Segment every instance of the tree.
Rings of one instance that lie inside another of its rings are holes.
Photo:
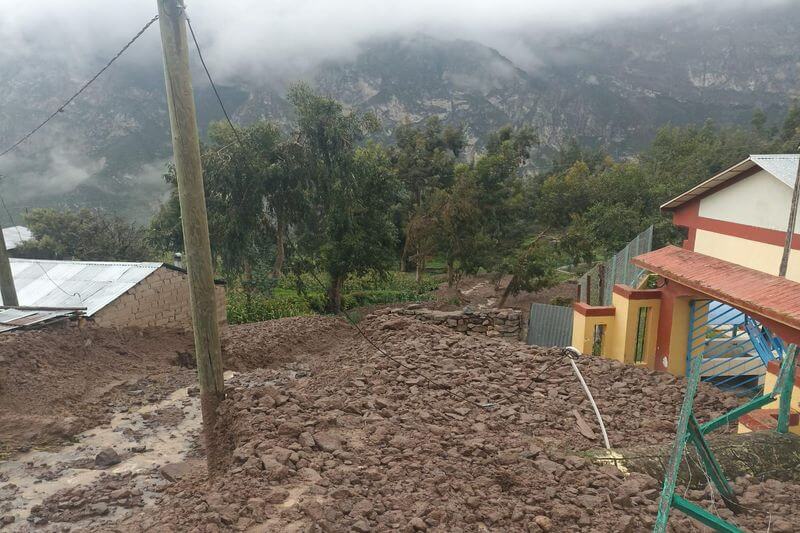
[[[236,273],[244,272],[246,280],[250,283],[254,265],[262,259],[273,244],[273,233],[265,203],[267,196],[268,183],[275,172],[276,153],[280,139],[280,132],[275,125],[262,121],[234,132],[226,123],[212,123],[209,129],[209,138],[213,144],[203,151],[203,165],[209,223],[213,247],[225,270]]]
[[[457,271],[471,273],[478,270],[488,250],[488,239],[483,230],[480,206],[480,190],[476,182],[474,174],[467,165],[459,165],[456,169],[454,183],[448,190],[440,189],[434,192],[426,205],[426,217],[433,223],[427,226],[429,236],[436,244],[436,249],[444,258],[447,268],[448,286],[453,286],[457,276]]]
[[[453,182],[455,164],[465,144],[465,135],[462,127],[444,126],[438,117],[432,117],[425,122],[424,126],[418,127],[405,122],[395,129],[394,136],[397,143],[390,149],[393,165],[408,194],[400,219],[400,224],[403,229],[404,242],[401,254],[401,270],[405,270],[406,258],[410,255],[424,259],[425,255],[422,250],[414,248],[411,244],[417,245],[422,242],[409,234],[420,229],[411,225],[420,223],[423,200],[433,191],[449,187]],[[420,265],[417,264],[417,276],[420,277]]]
[[[556,248],[545,238],[546,231],[524,243],[513,256],[507,258],[507,270],[512,276],[496,307],[504,307],[509,296],[515,295],[524,290],[534,292],[553,285],[557,281],[556,272],[558,253]]]
[[[525,290],[538,290],[551,284],[555,281],[556,250],[547,238],[549,226],[537,224],[534,207],[535,203],[530,193],[533,188],[533,182],[524,178],[523,170],[530,157],[530,149],[538,142],[535,132],[528,127],[514,128],[507,126],[490,135],[486,151],[476,162],[475,171],[477,182],[481,190],[481,216],[491,252],[485,255],[482,266],[495,275],[498,285],[505,275],[512,275],[497,305],[504,305],[509,295]]]
[[[762,136],[765,134],[765,128],[767,120],[767,116],[763,110],[759,108],[756,108],[753,113],[751,120],[751,124],[754,130],[757,135]]]
[[[235,275],[244,273],[246,281],[252,281],[252,269],[274,251],[275,257],[272,269],[273,276],[280,276],[285,258],[285,248],[291,220],[304,206],[304,191],[307,186],[304,155],[296,141],[283,138],[278,128],[272,123],[261,121],[233,132],[226,123],[212,123],[209,128],[209,145],[203,147],[202,156],[212,250],[225,271]],[[170,168],[164,178],[173,186],[171,197],[151,223],[151,238],[159,247],[176,250],[183,249],[174,169]]]
[[[276,156],[277,162],[273,165],[265,185],[265,199],[270,213],[275,222],[275,259],[271,275],[276,278],[281,276],[286,257],[286,243],[292,220],[301,218],[306,205],[306,192],[310,186],[309,178],[310,174],[309,161],[302,146],[295,138],[284,140],[277,148]]]
[[[391,209],[398,197],[399,183],[391,168],[388,153],[379,145],[358,146],[367,134],[377,128],[377,120],[373,115],[354,112],[346,113],[340,103],[316,94],[305,85],[294,85],[289,92],[289,101],[294,105],[298,118],[297,139],[305,151],[309,176],[308,206],[297,223],[298,246],[328,275],[327,310],[338,313],[342,308],[341,293],[344,282],[350,275],[371,272],[384,273],[393,259],[397,234],[391,218]]]
[[[140,261],[153,259],[154,252],[147,242],[145,228],[108,214],[103,211],[84,208],[78,211],[59,211],[52,209],[34,209],[24,216],[25,225],[32,231],[33,239],[25,242],[14,250],[14,256],[41,259],[56,259],[98,261]]]

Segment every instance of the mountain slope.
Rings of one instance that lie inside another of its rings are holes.
[[[466,126],[471,143],[479,147],[488,132],[507,123],[532,125],[541,135],[543,155],[573,137],[620,155],[631,154],[651,140],[658,126],[707,120],[746,125],[757,106],[776,119],[798,93],[799,40],[791,38],[800,16],[786,6],[743,13],[735,10],[707,13],[684,10],[667,19],[623,20],[584,32],[533,33],[523,38],[535,61],[515,62],[494,49],[475,42],[418,35],[370,40],[363,43],[357,56],[347,61],[328,61],[304,76],[319,90],[357,109],[375,111],[384,126],[382,137],[388,139],[395,124],[404,121],[419,122],[432,115]],[[130,217],[147,219],[166,190],[160,176],[171,153],[162,74],[157,61],[145,64],[121,60],[35,139],[0,161],[4,195],[17,213],[30,206],[103,206]],[[7,146],[59,105],[60,101],[90,75],[93,67],[19,61],[1,66],[5,75],[0,81],[0,145]],[[283,95],[290,79],[256,84],[242,72],[239,82],[221,86],[224,100],[237,121],[244,123],[265,118],[289,125],[292,112]],[[202,73],[194,72],[200,129],[222,116]]]

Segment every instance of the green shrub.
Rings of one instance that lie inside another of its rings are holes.
[[[573,298],[562,296],[556,296],[551,299],[550,302],[551,305],[570,307],[573,303]]]
[[[269,297],[256,293],[248,295],[243,290],[233,290],[228,292],[227,299],[227,319],[229,324],[237,324],[262,321],[294,316],[312,315],[312,311],[304,298],[296,296],[289,296]]]
[[[313,276],[307,273],[301,275],[299,280],[294,276],[286,276],[278,280],[274,280],[268,285],[261,283],[248,295],[242,288],[230,289],[228,293],[227,306],[228,323],[234,324],[260,321],[286,317],[325,313],[327,297],[325,291]],[[346,310],[364,306],[404,302],[424,301],[429,298],[429,293],[438,287],[440,280],[430,276],[425,277],[423,283],[417,284],[412,273],[390,272],[385,276],[369,275],[354,277],[345,283],[341,303]],[[318,274],[319,281],[327,283],[327,275]],[[298,293],[298,288],[302,288],[302,292]]]

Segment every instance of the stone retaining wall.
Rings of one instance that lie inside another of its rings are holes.
[[[392,310],[398,314],[412,316],[422,321],[442,325],[466,334],[520,339],[522,330],[522,311],[514,309],[474,309],[467,307],[461,310],[451,311],[442,311],[427,309],[415,303],[404,308]]]

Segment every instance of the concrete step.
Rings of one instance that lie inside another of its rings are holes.
[[[742,416],[739,420],[739,424],[743,426],[750,431],[773,430],[777,428],[778,409],[759,409],[751,412]],[[792,408],[789,418],[789,427],[795,427],[800,426],[800,412]]]

